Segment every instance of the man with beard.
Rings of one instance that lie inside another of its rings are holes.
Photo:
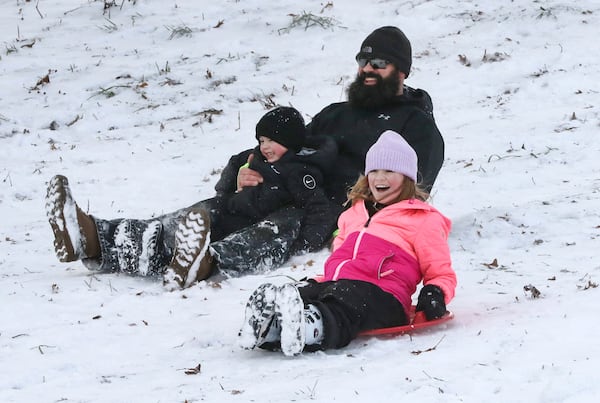
[[[357,55],[358,75],[348,90],[348,101],[327,106],[307,125],[307,144],[312,137],[330,136],[337,145],[338,155],[332,170],[326,174],[324,188],[332,204],[324,217],[305,217],[299,208],[287,206],[271,214],[261,221],[230,234],[211,234],[208,228],[219,228],[219,208],[244,187],[255,186],[263,180],[259,173],[248,168],[250,158],[247,150],[231,157],[215,187],[216,196],[177,211],[150,219],[103,219],[84,213],[74,201],[66,178],[57,176],[50,181],[46,201],[47,214],[54,233],[54,244],[58,258],[64,262],[79,260],[89,269],[106,272],[122,272],[134,275],[161,277],[170,265],[176,264],[179,271],[187,271],[195,279],[188,279],[187,283],[205,279],[218,273],[231,276],[258,272],[278,267],[294,254],[314,251],[323,247],[327,240],[318,245],[307,241],[302,231],[307,220],[316,221],[334,231],[348,189],[364,171],[365,154],[384,131],[391,130],[401,134],[418,154],[418,182],[429,193],[443,162],[444,143],[433,117],[431,100],[427,92],[403,85],[409,74],[412,61],[411,45],[402,31],[395,27],[387,26],[375,30],[364,40]],[[313,184],[307,180],[303,183],[309,190]],[[300,153],[312,152],[303,148]]]
[[[338,156],[334,171],[326,178],[328,182],[326,188],[333,202],[340,206],[346,199],[347,190],[364,170],[364,159],[367,151],[385,130],[391,130],[401,134],[418,154],[418,181],[424,190],[430,192],[442,164],[444,156],[444,143],[433,117],[431,99],[424,90],[414,89],[404,85],[404,81],[409,75],[412,62],[412,54],[410,42],[400,29],[389,25],[375,30],[364,40],[356,57],[358,65],[358,74],[348,90],[348,101],[329,105],[316,115],[308,125],[309,135],[325,135],[334,138],[338,146]],[[239,187],[251,186],[261,182],[260,176],[250,170],[242,169],[238,177]]]

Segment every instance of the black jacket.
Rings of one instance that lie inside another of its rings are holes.
[[[303,149],[296,153],[289,151],[275,163],[268,163],[261,154],[259,148],[245,151],[231,158],[215,187],[218,196],[221,200],[218,220],[220,227],[229,232],[257,222],[271,213],[285,206],[290,205],[303,209],[304,213],[301,232],[295,244],[295,250],[317,250],[328,239],[335,228],[339,209],[330,201],[323,188],[324,177],[330,174],[336,159],[337,151],[336,143],[328,137],[311,137]],[[263,183],[257,186],[244,188],[241,192],[235,193],[237,185],[237,171],[246,163],[250,153],[255,155],[249,167],[263,175]]]
[[[331,175],[326,177],[326,190],[331,199],[339,205],[345,201],[348,188],[354,184],[360,174],[364,172],[365,154],[384,130],[392,130],[400,133],[415,150],[418,157],[418,179],[426,190],[430,191],[441,168],[444,157],[444,142],[433,118],[431,98],[424,90],[405,87],[403,95],[397,97],[392,103],[376,109],[370,110],[354,108],[348,102],[336,103],[328,106],[318,113],[308,125],[309,135],[327,135],[336,141],[338,148],[338,157]]]

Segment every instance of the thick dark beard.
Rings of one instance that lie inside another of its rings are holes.
[[[348,96],[348,100],[351,105],[355,107],[367,109],[375,109],[389,103],[393,98],[397,95],[400,83],[399,76],[395,70],[390,76],[384,79],[379,75],[372,73],[360,73],[349,87],[347,92]],[[368,77],[376,78],[377,82],[376,85],[370,86],[365,85],[364,80]]]

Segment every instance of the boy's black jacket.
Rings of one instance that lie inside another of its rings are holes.
[[[223,197],[228,214],[247,217],[256,222],[273,212],[288,204],[304,210],[302,229],[295,246],[295,250],[315,250],[321,247],[325,241],[329,239],[335,227],[340,208],[330,201],[323,188],[324,178],[331,173],[337,154],[337,144],[330,138],[323,136],[310,138],[302,149],[297,154],[289,151],[279,160],[273,163],[266,162],[258,147],[243,152],[231,158],[215,187],[218,197]],[[247,161],[250,154],[254,155],[249,167],[263,175],[263,183],[258,186],[244,188],[241,192],[234,193],[237,186],[237,172]]]

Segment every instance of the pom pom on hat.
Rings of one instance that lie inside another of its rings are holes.
[[[417,155],[415,151],[401,135],[391,130],[387,130],[381,134],[379,138],[371,147],[366,154],[365,169],[365,175],[374,170],[387,170],[400,173],[411,179],[415,182],[417,181]]]
[[[291,107],[278,107],[266,113],[259,121],[256,126],[256,140],[261,136],[267,137],[276,142],[297,153],[302,148],[305,142],[306,132],[304,120],[299,111]]]

